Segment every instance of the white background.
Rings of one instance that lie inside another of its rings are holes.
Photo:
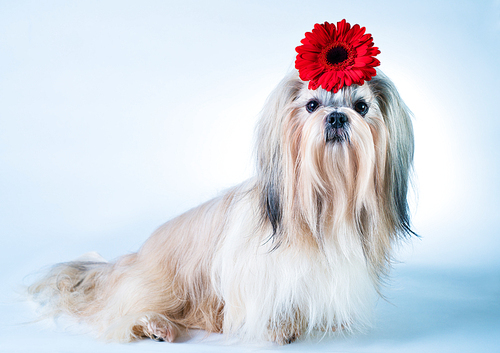
[[[257,1],[181,1],[0,1],[0,352],[102,352],[280,350],[292,351],[445,352],[500,352],[500,226],[500,88],[500,1]],[[18,286],[29,283],[32,274],[47,265],[73,259],[93,249],[109,259],[137,250],[159,224],[253,175],[253,128],[266,97],[293,65],[296,46],[315,23],[336,22],[342,19],[365,26],[380,49],[381,68],[395,83],[408,106],[413,110],[416,139],[415,190],[412,200],[414,230],[422,236],[403,246],[384,295],[389,299],[378,304],[376,328],[368,335],[328,340],[317,343],[299,342],[286,347],[222,346],[216,334],[204,341],[201,332],[172,345],[146,341],[127,345],[104,344],[87,335],[44,323],[25,324],[36,316],[27,303],[19,301]]]

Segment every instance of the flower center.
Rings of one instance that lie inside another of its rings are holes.
[[[335,47],[330,49],[326,54],[326,59],[329,64],[333,65],[338,64],[344,61],[348,58],[348,53],[346,49],[342,47],[338,46],[340,47]]]
[[[323,64],[329,68],[337,70],[341,70],[345,68],[349,65],[353,64],[354,60],[354,52],[352,48],[346,44],[342,42],[334,42],[328,46],[324,49],[320,56],[320,60]]]

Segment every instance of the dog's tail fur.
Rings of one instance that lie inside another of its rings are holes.
[[[28,293],[34,301],[38,302],[44,309],[42,317],[56,317],[62,314],[68,314],[73,317],[90,324],[97,329],[98,336],[107,340],[126,342],[143,337],[149,337],[156,340],[165,340],[172,341],[178,332],[178,327],[163,315],[154,310],[149,311],[144,308],[138,311],[136,306],[140,300],[130,287],[127,291],[128,276],[122,270],[129,264],[135,263],[136,254],[127,255],[120,258],[117,263],[109,263],[97,253],[88,253],[73,261],[55,265],[43,278],[28,287]],[[116,300],[121,297],[128,300]]]
[[[57,264],[40,280],[28,287],[28,293],[33,299],[41,304],[46,309],[45,316],[56,316],[65,313],[75,316],[88,316],[92,306],[97,305],[97,293],[99,290],[100,284],[109,274],[113,266],[109,263],[97,253],[87,253],[74,261]]]

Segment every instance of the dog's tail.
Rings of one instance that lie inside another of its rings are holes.
[[[123,256],[113,263],[108,262],[97,253],[88,253],[73,261],[55,265],[43,278],[27,288],[30,298],[42,305],[42,319],[66,314],[90,325],[102,339],[123,342],[132,341],[142,337],[149,337],[154,339],[172,341],[180,330],[176,324],[166,317],[165,305],[173,304],[172,307],[183,302],[174,298],[166,303],[165,298],[167,292],[163,288],[163,282],[147,278],[148,268],[143,268],[137,260],[137,254],[131,254]]]
[[[96,311],[99,304],[99,292],[101,283],[105,281],[112,269],[112,264],[109,263],[96,252],[85,254],[74,261],[57,264],[41,279],[28,287],[28,293],[32,299],[40,304],[44,309],[42,317],[58,316],[61,314],[68,314],[75,317],[83,319],[90,316]]]

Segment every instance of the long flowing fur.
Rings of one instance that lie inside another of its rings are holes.
[[[257,172],[255,177],[230,190],[225,194],[185,213],[161,226],[146,242],[137,253],[121,257],[114,263],[108,263],[94,254],[72,262],[56,265],[48,275],[30,287],[28,291],[54,314],[65,313],[91,324],[102,338],[126,342],[142,337],[172,341],[181,329],[194,328],[237,335],[244,339],[267,339],[284,345],[301,335],[339,330],[358,331],[370,326],[372,309],[381,281],[390,266],[392,246],[401,238],[411,234],[406,197],[413,156],[413,136],[410,114],[390,80],[381,73],[362,86],[345,87],[336,94],[319,89],[312,92],[294,71],[282,81],[268,99],[257,129]],[[331,141],[325,119],[333,111],[345,114],[348,120],[340,140]],[[352,107],[361,99],[369,103],[368,113],[363,117]],[[304,108],[312,98],[322,105],[311,114]]]

